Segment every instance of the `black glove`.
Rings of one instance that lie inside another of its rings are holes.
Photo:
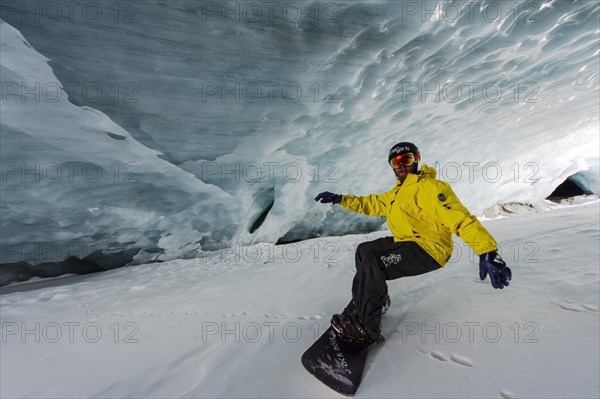
[[[496,250],[480,255],[480,270],[479,272],[481,280],[484,280],[489,273],[492,286],[497,289],[501,289],[508,285],[512,277],[512,273],[510,268],[506,266],[506,264],[497,252]]]
[[[327,191],[319,194],[315,197],[315,201],[323,203],[329,203],[338,204],[340,203],[342,199],[342,195],[336,194]]]

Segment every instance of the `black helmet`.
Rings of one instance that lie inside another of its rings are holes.
[[[392,147],[389,152],[388,159],[388,163],[394,158],[399,155],[408,153],[412,153],[414,155],[415,163],[419,164],[418,163],[420,159],[420,153],[418,148],[415,144],[408,142],[400,142]]]

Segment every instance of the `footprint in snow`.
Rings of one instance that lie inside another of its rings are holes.
[[[515,394],[510,391],[506,390],[503,390],[499,393],[502,398],[507,399],[512,399],[516,396],[513,395]]]
[[[557,303],[553,302],[553,304],[564,310],[576,312],[580,312],[581,310],[578,305],[574,304],[570,302]]]
[[[226,318],[240,316],[245,316],[250,314],[250,312],[244,311],[242,312],[229,313],[222,315],[222,318]]]
[[[268,318],[273,318],[277,319],[282,318],[288,318],[289,316],[289,314],[285,313],[281,314],[272,314],[274,315],[268,314],[264,314],[263,317]]]
[[[464,357],[456,355],[451,355],[450,358],[451,361],[459,365],[467,367],[474,367],[474,364],[468,359]]]
[[[416,346],[416,349],[418,352],[426,355],[427,353],[422,347],[418,346]]]
[[[313,316],[299,316],[298,319],[301,320],[320,320],[324,317],[320,314]]]
[[[440,361],[447,361],[448,359],[444,353],[437,351],[431,351],[429,355],[433,358]]]
[[[474,364],[467,358],[459,355],[451,354],[448,356],[444,353],[440,351],[431,351],[428,355],[435,359],[443,362],[450,361],[458,365],[466,367],[474,367]],[[420,353],[425,353],[423,350],[417,349]]]
[[[598,307],[594,305],[588,304],[578,304],[571,300],[566,300],[561,302],[551,302],[555,305],[564,310],[576,312],[580,312],[584,310],[588,310],[594,312],[598,312]]]

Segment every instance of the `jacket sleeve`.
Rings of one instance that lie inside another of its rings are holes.
[[[366,196],[343,195],[340,205],[349,210],[371,216],[387,216],[387,210],[393,190],[380,194],[373,194]]]
[[[474,252],[478,255],[491,251],[497,250],[497,243],[487,230],[475,216],[471,214],[465,206],[461,203],[456,195],[448,183],[437,181],[436,187],[436,191],[429,191],[431,197],[432,205],[442,224],[468,244]]]

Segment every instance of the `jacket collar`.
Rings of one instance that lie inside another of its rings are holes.
[[[421,164],[421,170],[417,174],[409,173],[402,184],[398,179],[396,182],[396,186],[406,186],[411,185],[416,183],[422,179],[428,178],[435,179],[436,175],[436,170],[430,167],[425,164]]]

